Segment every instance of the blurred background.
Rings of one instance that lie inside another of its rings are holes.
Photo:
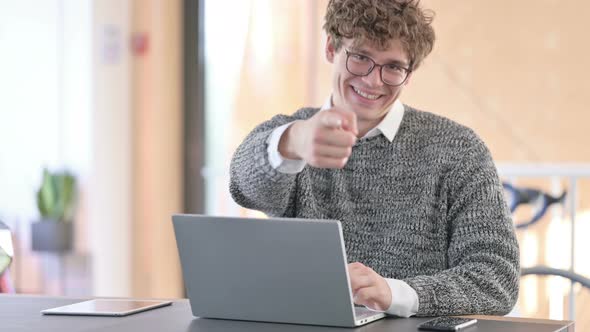
[[[320,106],[330,94],[330,66],[324,58],[325,35],[321,29],[327,0],[0,0],[0,219],[7,227],[0,226],[0,290],[5,292],[77,296],[183,297],[184,293],[170,216],[180,212],[220,215],[263,216],[257,212],[240,209],[228,195],[228,163],[235,148],[254,126],[278,113],[289,114],[304,106]],[[590,9],[590,1],[524,0],[516,1],[455,0],[447,1],[421,0],[422,5],[435,11],[434,27],[438,37],[433,52],[415,74],[401,98],[403,103],[451,118],[474,129],[490,147],[513,207],[524,273],[519,301],[513,315],[557,319],[575,319],[580,330],[590,326],[590,319],[581,315],[590,309],[590,288],[583,286],[590,276],[590,261],[585,255],[590,249],[590,156],[587,102],[590,79],[590,60],[585,15]],[[561,273],[581,282],[573,283]]]

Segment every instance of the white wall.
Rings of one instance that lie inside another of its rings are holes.
[[[39,165],[53,167],[68,167],[84,173],[88,170],[90,158],[89,148],[91,135],[90,117],[91,111],[91,33],[90,1],[74,0],[54,0],[48,1],[30,0],[16,1],[0,0],[0,77],[0,183],[8,185],[1,187],[12,189],[0,191],[0,201],[10,203],[2,206],[2,212],[10,215],[33,217],[35,208],[30,191],[37,187],[40,176]],[[22,186],[24,182],[32,188]]]
[[[93,27],[94,50],[93,125],[92,166],[89,203],[89,220],[93,258],[94,296],[129,296],[131,292],[131,244],[130,227],[132,220],[131,179],[132,156],[131,143],[132,137],[129,40],[130,5],[128,0],[98,0],[94,2]]]
[[[36,255],[29,254],[30,224],[38,218],[35,200],[35,193],[39,184],[42,167],[68,168],[77,174],[82,188],[86,188],[91,152],[91,86],[92,82],[91,43],[91,0],[28,0],[16,1],[0,0],[0,107],[0,189],[0,215],[18,236],[17,262],[18,286],[23,292],[46,292],[51,285],[51,271],[40,269]],[[81,209],[76,217],[77,251],[87,252],[86,230],[85,196],[83,191],[80,203]]]
[[[90,254],[92,265],[87,273],[94,284],[88,295],[125,296],[130,294],[131,155],[130,94],[130,69],[128,52],[129,14],[128,1],[102,0],[0,0],[0,217],[18,231],[23,249],[29,248],[29,225],[38,215],[35,204],[35,196],[43,166],[54,168],[69,168],[78,175],[82,194],[76,222],[76,251]],[[19,280],[24,291],[37,292],[42,290],[47,271],[38,269],[35,256],[23,252],[19,262],[22,266]]]
[[[0,0],[0,166],[0,213],[8,221],[18,219],[28,220],[36,217],[34,197],[34,192],[39,182],[42,165],[57,166],[62,162],[61,155],[65,145],[58,134],[63,126],[59,104],[58,41],[58,20],[59,8],[57,0],[41,1],[30,0],[18,1]]]

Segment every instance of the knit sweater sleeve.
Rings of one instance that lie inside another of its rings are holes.
[[[448,269],[432,275],[422,275],[404,279],[416,291],[419,299],[418,316],[431,316],[465,314],[481,314],[502,315],[510,312],[517,300],[519,284],[519,249],[509,211],[504,199],[503,192],[490,152],[479,138],[475,137],[470,141],[474,142],[463,155],[462,160],[457,163],[450,172],[446,182],[447,200],[448,256]]]
[[[317,113],[318,109],[304,108],[290,116],[278,115],[256,127],[244,140],[234,153],[230,166],[230,192],[234,200],[240,205],[246,208],[258,210],[272,216],[283,217],[290,217],[294,216],[297,174],[288,174],[279,172],[271,166],[268,160],[267,143],[269,137],[274,129],[289,122],[306,119]]]

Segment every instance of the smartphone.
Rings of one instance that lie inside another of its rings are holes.
[[[424,322],[418,325],[418,329],[424,330],[445,331],[455,331],[463,329],[467,327],[475,325],[478,321],[475,319],[462,318],[454,317],[439,317]]]

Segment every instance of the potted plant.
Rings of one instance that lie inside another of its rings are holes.
[[[54,172],[44,169],[42,182],[37,194],[37,206],[41,217],[40,221],[33,223],[32,228],[32,246],[34,251],[43,251],[62,252],[71,250],[73,233],[72,220],[75,212],[75,208],[77,200],[76,179],[72,174],[66,171],[58,172]]]

